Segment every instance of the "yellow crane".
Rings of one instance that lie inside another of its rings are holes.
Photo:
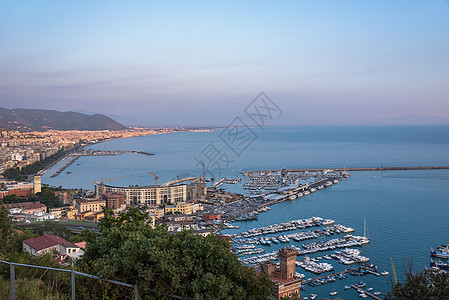
[[[106,180],[103,179],[103,177],[100,181],[94,182],[94,185],[101,183],[101,188],[100,192],[101,190],[100,194],[102,195],[104,192],[104,182],[107,182],[120,179],[125,178],[124,176],[122,177]]]
[[[148,173],[149,173],[154,177],[155,181],[155,190],[156,204],[158,204],[158,199],[159,201],[158,194],[158,184],[157,184],[159,177],[158,178],[157,173],[153,173],[149,171]]]
[[[392,258],[390,258],[391,263],[392,267],[393,274],[394,276],[395,284],[399,283],[398,282],[397,274],[395,268]]]

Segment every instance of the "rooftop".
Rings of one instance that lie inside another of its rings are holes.
[[[30,238],[23,241],[23,243],[27,244],[28,245],[37,251],[38,251],[60,244],[71,244],[71,243],[60,237],[53,235],[45,235],[35,238]]]

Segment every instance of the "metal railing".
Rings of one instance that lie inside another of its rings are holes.
[[[21,266],[34,268],[51,270],[69,273],[71,273],[71,299],[75,300],[76,290],[75,275],[83,276],[89,278],[98,280],[127,287],[134,289],[134,296],[135,300],[139,300],[139,291],[137,283],[134,285],[118,281],[105,279],[92,275],[80,272],[73,270],[63,269],[48,267],[32,265],[11,262],[0,260],[0,262],[6,264],[10,265],[10,270],[11,292],[11,300],[15,300],[15,282],[16,278],[15,273],[15,266]],[[171,295],[165,294],[174,299],[185,299],[175,295]],[[148,291],[155,292],[154,290],[150,290]]]

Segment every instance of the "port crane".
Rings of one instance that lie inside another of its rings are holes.
[[[157,185],[159,177],[158,178],[157,173],[153,173],[149,171],[148,173],[149,173],[154,177],[155,181],[155,192],[156,204],[157,204],[159,199],[158,196],[158,183]]]
[[[94,185],[101,184],[101,188],[100,192],[101,196],[104,192],[104,182],[107,182],[120,179],[125,178],[125,176],[117,178],[106,180],[103,179],[103,177],[100,181],[94,182]]]
[[[201,162],[202,166],[202,175],[200,179],[200,199],[203,199],[203,184],[205,184],[204,178],[205,174],[204,175],[205,171],[205,164],[202,160]]]

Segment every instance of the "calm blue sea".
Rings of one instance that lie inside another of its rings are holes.
[[[162,182],[181,176],[200,175],[202,169],[196,160],[204,160],[216,177],[239,176],[239,170],[252,170],[288,168],[317,168],[449,165],[449,127],[269,127],[264,130],[252,128],[250,143],[248,139],[232,140],[224,138],[228,136],[221,130],[206,133],[198,132],[178,133],[117,140],[94,145],[89,148],[103,150],[138,150],[157,154],[153,156],[133,154],[110,157],[82,157],[60,175],[54,178],[49,178],[64,162],[54,167],[43,176],[43,182],[55,186],[74,188],[93,189],[92,183],[102,178],[109,179],[125,176],[125,178],[111,182],[118,185],[143,184],[154,184],[153,177],[147,171],[157,172]],[[430,264],[429,248],[449,242],[449,170],[424,170],[417,171],[352,172],[350,177],[331,187],[296,200],[274,205],[270,212],[262,213],[256,221],[238,222],[240,229],[227,231],[228,233],[313,216],[335,219],[336,223],[355,228],[355,234],[363,236],[363,220],[366,220],[371,243],[361,248],[362,255],[369,257],[382,270],[391,272],[390,257],[394,260],[398,274],[402,276],[404,260],[411,258],[416,269],[421,270]],[[343,291],[344,285],[360,281],[361,277],[351,277],[346,280],[314,288],[308,287],[302,295],[319,294],[319,299],[330,298],[329,293],[335,289],[340,292],[339,296],[345,299],[359,299],[355,290]],[[377,290],[387,291],[389,277],[375,277],[371,275],[361,278]],[[345,267],[332,260],[335,270],[341,270]],[[240,186],[229,186],[230,190],[241,191]],[[298,267],[298,272],[313,276]],[[310,256],[321,256],[327,252],[321,252]],[[269,252],[280,246],[272,246]]]

